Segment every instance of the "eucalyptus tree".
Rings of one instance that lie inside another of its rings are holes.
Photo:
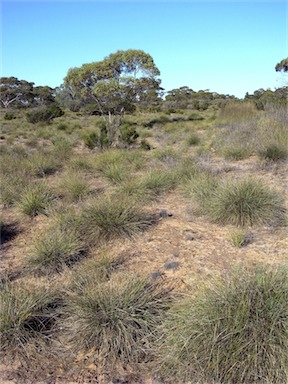
[[[120,129],[123,119],[124,113],[128,111],[133,111],[135,104],[143,99],[153,91],[157,93],[161,91],[159,78],[160,72],[150,55],[141,50],[134,50],[130,49],[125,51],[121,50],[109,55],[101,61],[84,64],[81,67],[69,69],[64,81],[64,85],[71,88],[76,93],[80,93],[83,98],[92,99],[96,102],[100,113],[105,123],[108,140],[111,146],[119,145]]]
[[[17,107],[30,106],[34,99],[33,91],[33,87],[34,83],[23,80],[19,80],[18,78],[14,77],[0,77],[0,103],[2,107],[6,109],[10,107]]]

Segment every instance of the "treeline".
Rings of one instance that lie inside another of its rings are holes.
[[[44,112],[43,106],[49,106],[54,105],[75,112],[81,111],[86,114],[93,115],[101,114],[97,102],[90,96],[85,97],[76,93],[71,86],[63,84],[58,87],[54,88],[47,86],[35,86],[33,82],[29,82],[25,80],[20,80],[15,77],[2,77],[0,80],[0,104],[2,109],[10,110],[17,109],[33,109],[41,107]],[[230,100],[242,102],[244,100],[228,94],[221,94],[207,90],[202,90],[196,91],[186,86],[167,91],[164,96],[163,88],[161,94],[153,92],[147,94],[140,100],[135,100],[133,107],[129,107],[132,113],[136,108],[141,111],[167,111],[171,113],[181,110],[206,110],[209,108],[222,108]],[[264,110],[267,105],[287,105],[288,95],[288,86],[284,86],[273,91],[270,89],[264,90],[263,88],[256,90],[253,94],[245,93],[244,101],[248,100],[254,102],[258,110]],[[48,121],[52,115],[46,113]]]

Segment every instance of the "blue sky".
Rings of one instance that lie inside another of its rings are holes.
[[[216,92],[244,97],[246,92],[252,93],[259,88],[277,88],[284,85],[283,75],[276,73],[274,69],[276,63],[288,56],[288,8],[287,1],[276,0],[266,1],[192,1],[148,0],[144,1],[98,0],[82,1],[54,0],[46,1],[2,0],[2,45],[1,76],[14,76],[40,85],[59,86],[70,68],[94,61],[102,60],[106,56],[120,49],[142,49],[152,56],[161,73],[162,85],[166,91],[183,86],[188,86],[194,90],[209,89]]]

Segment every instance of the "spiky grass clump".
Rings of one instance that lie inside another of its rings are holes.
[[[235,180],[223,181],[213,193],[210,200],[206,200],[207,206],[207,212],[210,218],[214,221],[226,224],[231,224],[240,226],[253,225],[259,223],[272,222],[276,222],[283,214],[281,198],[275,191],[271,190],[259,180],[247,178],[243,180]]]
[[[168,192],[176,187],[179,181],[179,177],[177,173],[172,171],[166,170],[152,169],[144,173],[143,173],[139,179],[139,185],[141,189],[145,189],[149,193],[151,197],[156,197],[162,193]]]
[[[261,160],[265,160],[272,161],[277,162],[275,161],[285,160],[288,156],[288,152],[287,147],[284,147],[278,144],[270,144],[258,151],[258,155]]]
[[[221,179],[217,176],[209,173],[205,173],[196,175],[183,185],[183,189],[187,196],[191,196],[196,205],[197,210],[202,214],[207,215],[212,221],[224,224],[230,224],[240,226],[248,226],[265,223],[281,223],[284,216],[284,210],[281,197],[277,192],[272,190],[260,180],[247,178],[240,180],[229,180]]]
[[[55,314],[53,311],[53,307],[58,299],[56,293],[41,287],[31,287],[25,286],[19,287],[8,283],[0,289],[0,346],[1,344],[0,352],[3,358],[11,360],[17,357],[20,361],[29,359],[30,352],[37,352],[37,344],[38,346],[38,355],[42,348],[51,338],[55,324]]]
[[[48,187],[45,183],[33,183],[24,190],[20,195],[18,206],[19,210],[23,213],[31,217],[34,217],[39,214],[46,214],[46,210],[50,203],[52,202],[53,196]]]
[[[147,360],[153,351],[154,344],[158,337],[157,327],[161,322],[171,302],[170,290],[143,278],[136,277],[127,279],[118,275],[117,279],[113,278],[107,282],[100,284],[90,279],[87,284],[81,279],[78,289],[75,283],[72,291],[68,292],[65,310],[66,319],[65,323],[67,336],[75,349],[79,351],[88,351],[97,353],[105,359],[108,368],[113,374],[114,363],[119,362],[125,365]]]
[[[69,172],[63,180],[60,186],[62,190],[64,195],[67,196],[68,199],[72,201],[78,201],[84,198],[88,195],[89,191],[89,184],[87,181],[80,172]]]
[[[238,383],[264,384],[273,383],[286,383],[288,379],[288,340],[287,336],[288,328],[288,278],[287,269],[260,269],[252,273],[245,271],[236,274],[227,282],[222,282],[208,289],[194,299],[188,298],[174,308],[164,325],[164,336],[161,340],[162,344],[160,348],[162,364],[162,373],[173,379],[177,378],[182,382],[188,381],[205,383],[212,382],[225,384]]]
[[[84,245],[74,231],[66,231],[58,227],[49,230],[44,234],[36,238],[31,254],[27,259],[27,270],[28,270],[34,273],[46,275],[62,271],[65,266],[68,267],[79,261],[82,256],[85,249]]]
[[[192,133],[187,137],[186,142],[188,146],[197,146],[200,142],[201,140],[199,136],[195,133]]]
[[[147,213],[143,212],[133,201],[132,199],[124,196],[116,195],[106,196],[99,201],[93,203],[83,212],[83,230],[87,235],[97,239],[99,237],[108,240],[117,237],[132,237],[135,235],[140,233],[148,228],[152,223],[151,217],[149,217]]]
[[[101,171],[101,172],[107,179],[113,183],[117,184],[121,182],[126,179],[127,179],[128,175],[127,170],[123,164],[111,163],[113,164],[107,164]]]

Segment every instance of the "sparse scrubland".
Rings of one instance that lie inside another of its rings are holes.
[[[86,109],[74,111],[63,108],[64,114],[49,108],[57,116],[42,122],[40,112],[27,115],[21,108],[1,113],[1,212],[2,252],[0,270],[0,371],[3,379],[19,383],[138,383],[265,384],[288,383],[288,345],[287,222],[287,191],[288,119],[286,106],[270,103],[259,109],[253,101],[232,100],[225,103],[178,108],[171,104],[156,111],[135,110],[126,115],[123,123],[124,129],[118,146],[107,146],[100,116],[88,114]]]

